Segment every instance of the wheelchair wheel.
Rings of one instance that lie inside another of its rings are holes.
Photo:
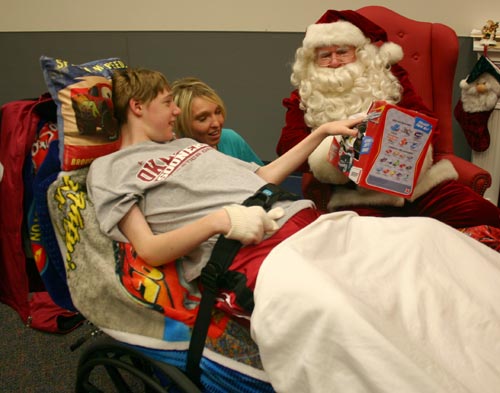
[[[150,393],[163,393],[167,392],[178,393],[201,393],[200,389],[178,368],[152,359],[125,345],[108,338],[105,338],[91,344],[85,351],[80,358],[77,371],[76,393],[106,393],[111,392],[110,387],[114,388],[117,393],[141,392]]]

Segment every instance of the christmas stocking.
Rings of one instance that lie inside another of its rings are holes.
[[[454,110],[455,117],[464,132],[467,141],[473,150],[480,152],[487,150],[490,144],[490,134],[488,128],[488,120],[500,96],[500,69],[486,57],[481,56],[468,77],[460,82],[461,93],[461,97]]]
[[[493,108],[490,110],[478,112],[466,112],[463,107],[463,101],[460,99],[454,109],[454,114],[464,133],[468,144],[474,151],[481,152],[487,150],[490,144],[490,134],[488,128],[488,121]]]

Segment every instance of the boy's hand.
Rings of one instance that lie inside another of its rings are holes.
[[[357,136],[358,130],[352,128],[361,122],[366,118],[361,115],[354,118],[347,119],[343,120],[328,122],[323,124],[316,129],[316,131],[321,129],[325,136],[330,135]]]
[[[240,205],[230,205],[223,207],[228,215],[231,222],[231,228],[225,237],[229,239],[239,240],[243,245],[256,244],[263,240],[264,235],[274,233],[279,227],[275,220],[283,216],[285,211],[281,208],[276,208],[266,212],[261,206],[252,206],[248,207]]]

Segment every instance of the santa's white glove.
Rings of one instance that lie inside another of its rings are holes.
[[[284,215],[284,211],[281,207],[275,208],[267,212],[262,207],[258,206],[229,205],[224,207],[231,221],[231,227],[229,231],[225,236],[226,238],[240,241],[243,245],[256,244],[263,240],[264,235],[273,233],[280,228],[275,220],[279,219]]]

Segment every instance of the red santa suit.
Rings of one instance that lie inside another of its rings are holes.
[[[312,173],[308,162],[304,162],[299,170],[304,173],[302,188],[305,197],[313,199],[319,208],[325,211],[342,210],[354,210],[361,215],[384,216],[426,216],[435,218],[457,228],[470,227],[480,225],[491,225],[500,229],[500,209],[476,193],[468,187],[458,182],[456,172],[449,161],[445,160],[433,164],[431,155],[422,172],[413,199],[406,200],[363,189],[351,182],[330,180],[319,181]],[[388,43],[385,31],[373,23],[354,11],[336,11],[328,10],[316,23],[311,34],[309,28],[304,41],[304,46],[313,44],[317,47],[332,45],[347,45],[349,36],[339,35],[340,43],[319,36],[324,24],[330,24],[334,28],[326,27],[325,32],[336,34],[334,24],[339,21],[352,23],[354,29],[358,28],[372,42],[368,45],[377,45],[380,51],[395,43]],[[287,109],[284,126],[276,149],[277,154],[281,155],[294,146],[308,135],[313,130],[306,122],[304,104],[299,92],[300,86],[296,83],[299,88],[293,91],[289,97],[283,100],[283,104]],[[387,57],[391,73],[396,77],[402,88],[400,98],[396,105],[436,117],[425,105],[414,89],[404,68],[391,62],[391,56]],[[392,60],[399,61],[398,55],[393,55]],[[435,129],[434,136],[439,133],[439,128]],[[312,154],[309,160],[316,160]]]

